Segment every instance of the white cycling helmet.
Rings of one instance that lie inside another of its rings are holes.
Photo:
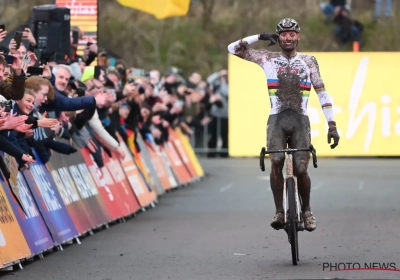
[[[286,19],[282,19],[278,24],[276,28],[276,33],[279,34],[286,31],[293,31],[297,33],[300,33],[300,27],[296,20],[289,18],[284,18]]]

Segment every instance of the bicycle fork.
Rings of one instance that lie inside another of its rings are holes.
[[[300,215],[301,211],[300,206],[299,196],[298,192],[297,177],[293,175],[293,167],[292,154],[287,154],[286,158],[287,174],[284,180],[283,191],[283,197],[284,217],[284,225],[286,225],[287,221],[287,190],[286,183],[289,178],[292,178],[294,182],[294,190],[296,206],[297,220],[300,225],[301,220],[301,216]]]

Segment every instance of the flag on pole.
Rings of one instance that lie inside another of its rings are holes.
[[[189,9],[190,0],[117,0],[121,5],[135,9],[154,15],[157,19],[162,20],[170,17],[181,16],[185,16]]]

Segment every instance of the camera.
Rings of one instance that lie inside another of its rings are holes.
[[[0,101],[0,108],[5,108],[4,112],[10,112],[12,108],[12,102],[11,100],[7,100],[5,101]]]

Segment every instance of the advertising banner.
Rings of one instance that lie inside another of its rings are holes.
[[[319,156],[400,156],[400,148],[398,144],[400,133],[400,99],[397,87],[393,86],[393,81],[397,80],[398,66],[400,59],[400,53],[358,52],[360,53],[305,53],[315,56],[318,62],[321,75],[327,91],[333,100],[334,115],[340,137],[339,145],[333,150],[327,142],[327,123],[317,96],[314,89],[311,89],[308,106],[308,114],[310,119],[312,142],[316,149]],[[266,134],[267,122],[270,110],[270,104],[266,79],[263,70],[254,63],[243,60],[233,55],[229,55],[229,154],[234,157],[253,156],[259,156],[261,148],[266,146]]]
[[[0,267],[4,267],[8,264],[23,258],[29,257],[31,253],[17,220],[6,194],[4,190],[10,186],[6,185],[3,185],[3,183],[0,187]]]
[[[140,207],[136,197],[133,193],[132,189],[127,179],[118,159],[118,157],[115,153],[114,158],[110,158],[104,151],[103,156],[104,163],[106,167],[112,176],[116,187],[119,193],[120,199],[119,203],[124,212],[125,216],[136,212]]]
[[[202,177],[204,176],[204,172],[193,149],[187,136],[183,134],[183,133],[180,128],[176,128],[176,132],[179,138],[181,139],[182,143],[183,144],[190,159],[190,160],[194,167],[197,175],[198,177]]]
[[[160,180],[159,175],[156,171],[153,165],[153,163],[141,135],[139,133],[137,141],[140,148],[141,149],[140,154],[144,167],[146,171],[149,175],[150,181],[151,183],[158,195],[162,195],[165,191]]]
[[[177,184],[175,179],[172,173],[172,171],[168,170],[170,168],[162,161],[164,161],[159,153],[157,153],[156,147],[153,146],[153,141],[151,137],[151,134],[147,134],[147,138],[144,142],[145,147],[148,153],[151,160],[152,165],[153,165],[158,178],[164,190],[169,190],[173,186]]]
[[[71,218],[79,234],[85,233],[95,226],[91,224],[86,208],[79,194],[76,186],[69,170],[66,165],[63,161],[61,154],[54,152],[50,159],[47,165],[49,167],[52,177]],[[71,158],[75,155],[70,155]]]
[[[94,180],[83,158],[81,153],[77,153],[68,156],[66,155],[62,155],[62,159],[64,163],[68,168],[74,181],[81,198],[85,206],[86,212],[91,223],[93,227],[97,227],[106,223],[112,219],[108,212],[106,206]]]
[[[176,175],[180,184],[184,184],[189,182],[191,179],[191,177],[186,167],[182,161],[172,142],[171,137],[170,138],[165,144],[164,142],[163,146],[164,150],[167,156]]]
[[[94,161],[94,160],[88,149],[82,148],[80,151],[98,188],[101,195],[105,204],[109,214],[113,220],[124,217],[124,212],[120,205],[121,198],[110,173],[105,166],[100,169]]]
[[[36,163],[30,164],[30,169],[23,172],[26,181],[39,209],[56,245],[59,245],[78,236],[78,233],[74,224],[64,204],[60,194],[56,186],[52,177],[41,161],[35,150],[33,149],[36,159]]]
[[[190,160],[189,156],[186,151],[183,144],[176,131],[170,127],[169,129],[169,133],[170,141],[172,142],[182,161],[186,167],[190,176],[191,176],[191,179],[197,178],[196,170],[195,170],[194,166]]]
[[[149,205],[156,200],[156,194],[148,188],[143,178],[140,173],[138,168],[134,160],[131,152],[128,147],[118,133],[117,134],[120,143],[120,147],[124,150],[126,155],[124,159],[120,161],[126,176],[141,206],[145,207]]]
[[[23,211],[12,194],[10,189],[4,179],[0,175],[0,182],[4,192],[6,194],[8,201],[11,206],[20,227],[22,231],[31,253],[33,255],[46,251],[54,246],[54,242],[45,224],[38,208],[21,172],[17,172],[17,188],[18,186],[22,206],[25,210]]]

